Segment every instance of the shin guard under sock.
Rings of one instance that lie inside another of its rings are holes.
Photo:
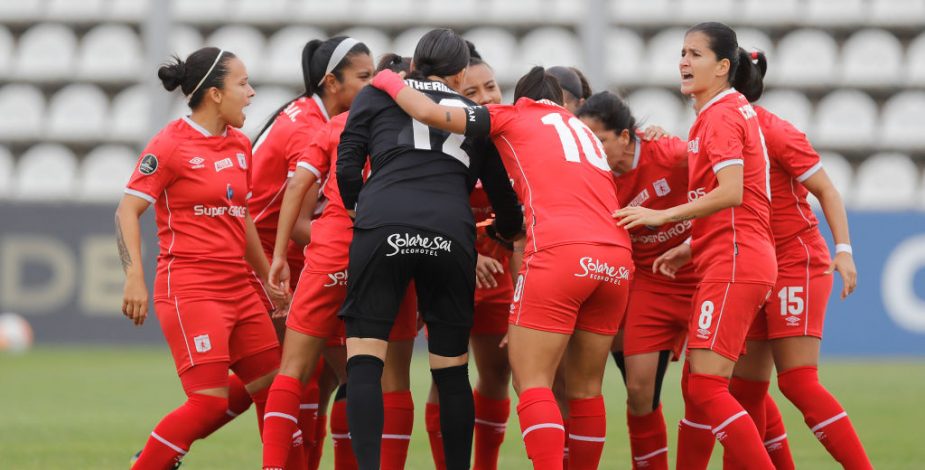
[[[547,388],[531,388],[522,392],[519,397],[519,402],[517,409],[522,435],[528,456],[531,460],[535,470],[557,470],[563,467],[565,435],[561,413],[551,389]]]
[[[146,444],[132,468],[134,470],[162,470],[166,468],[170,468],[186,454],[194,441],[203,437],[227,416],[228,398],[192,393],[184,404],[163,418],[153,430]]]
[[[475,420],[474,441],[475,445],[473,470],[497,470],[500,447],[503,442],[510,412],[510,400],[506,398],[502,400],[498,400],[485,397],[475,390],[473,394],[475,409]]]
[[[659,405],[655,410],[648,414],[640,416],[635,416],[627,412],[627,423],[630,441],[632,460],[632,469],[663,470],[668,470],[668,455],[667,432],[661,405]],[[712,432],[710,437],[712,440]]]
[[[384,364],[382,360],[374,356],[368,355],[358,355],[350,358],[347,363],[347,414],[351,438],[351,442],[359,470],[378,470],[380,465],[381,438],[383,430],[384,415],[381,381]]]
[[[468,375],[468,364],[463,365],[431,370],[433,382],[437,390],[441,407],[440,418],[441,431],[446,465],[448,470],[459,469],[468,469],[470,465],[475,414],[474,410],[473,395]]]
[[[599,396],[593,398],[570,400],[569,405],[568,433],[567,435],[569,452],[568,467],[572,470],[594,470],[598,468],[606,437],[606,412],[603,397]]]

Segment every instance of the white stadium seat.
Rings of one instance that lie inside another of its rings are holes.
[[[195,23],[207,20],[212,23],[219,23],[225,20],[229,10],[228,5],[228,0],[167,0],[172,2],[171,9],[171,13],[174,19],[182,21]]]
[[[757,104],[767,109],[773,113],[786,120],[805,133],[810,133],[810,129],[812,120],[812,105],[805,94],[796,91],[788,90],[772,90],[764,93],[762,97]]]
[[[759,29],[746,27],[736,28],[736,34],[739,46],[749,51],[756,50],[763,51],[773,65],[774,58],[774,44],[764,31]],[[773,67],[769,67],[769,71],[773,70]]]
[[[21,199],[42,200],[65,199],[73,196],[75,186],[77,169],[77,159],[71,151],[63,146],[55,144],[39,144],[30,148],[20,157],[17,169],[15,196]]]
[[[184,61],[189,54],[203,47],[204,40],[199,30],[191,26],[184,25],[182,26],[176,26],[172,28],[169,40],[169,54],[175,54]]]
[[[496,72],[498,79],[504,83],[510,83],[526,71],[521,69],[516,38],[512,34],[501,28],[489,27],[480,27],[468,31],[462,35],[474,44],[484,59]]]
[[[819,30],[807,29],[801,29],[793,32],[781,39],[777,46],[777,59],[769,67],[775,70],[776,83],[800,86],[814,86],[823,85],[831,82],[835,73],[838,48],[834,39],[827,33]]]
[[[483,14],[487,14],[487,18],[493,22],[501,24],[540,22],[544,19],[547,12],[548,5],[542,0],[489,0]]]
[[[175,119],[190,115],[191,111],[184,96],[174,93],[170,95],[175,97],[169,109],[169,119]],[[250,107],[246,107],[244,111],[246,117],[250,112]]]
[[[78,84],[65,86],[52,97],[49,104],[48,137],[55,139],[81,141],[94,140],[104,135],[106,125],[108,117],[108,100],[105,94],[96,86],[85,84]]]
[[[108,19],[116,21],[138,21],[145,17],[152,2],[148,0],[112,0],[107,9],[108,13]]]
[[[245,64],[249,78],[256,80],[260,79],[266,74],[263,68],[264,48],[265,38],[258,30],[252,27],[240,25],[222,26],[213,32],[206,41],[206,45],[210,46],[219,47],[232,52]]]
[[[648,79],[655,84],[670,86],[680,86],[680,79],[679,64],[686,28],[671,28],[663,30],[654,36],[649,42],[646,54],[648,61]]]
[[[901,25],[920,25],[925,23],[925,0],[872,0],[870,7],[870,18],[875,24],[896,26]]]
[[[800,8],[800,0],[777,0],[773,1],[763,0],[744,0],[742,7],[742,19],[752,24],[768,25],[785,24],[790,24],[799,17]]]
[[[614,82],[620,85],[639,83],[643,80],[642,70],[645,59],[643,55],[644,51],[644,43],[641,37],[630,29],[620,28],[611,28],[608,32],[605,48],[607,73],[610,82]]]
[[[403,56],[412,57],[418,42],[422,36],[434,28],[430,27],[415,27],[404,31],[395,37],[392,44],[392,49],[389,51],[384,51],[374,52],[375,56],[377,60],[384,52],[393,52]],[[482,51],[476,43],[476,48],[481,55]]]
[[[902,45],[896,37],[887,31],[879,29],[866,29],[855,33],[843,44],[841,53],[842,81],[847,85],[876,86],[887,86],[895,84],[901,77],[902,70],[903,52]]]
[[[842,197],[843,201],[849,201],[851,197],[851,193],[854,176],[854,171],[850,163],[841,154],[825,151],[819,152],[825,173],[829,178]],[[813,194],[809,193],[807,199],[814,208],[820,208],[820,204]]]
[[[419,8],[423,16],[422,20],[426,22],[431,22],[437,24],[445,24],[451,22],[459,22],[464,23],[478,20],[483,13],[483,9],[484,3],[480,0],[455,0],[451,1],[441,0],[419,0]]]
[[[387,25],[397,23],[406,23],[409,17],[416,15],[416,10],[421,7],[416,0],[390,0],[386,1],[374,0],[354,0],[354,4],[352,8],[357,19],[356,23],[366,24]]]
[[[612,0],[613,3],[610,9],[617,24],[625,25],[632,24],[655,24],[664,23],[666,19],[671,17],[673,12],[673,0],[649,0],[642,2],[635,0]]]
[[[25,79],[38,81],[70,78],[72,74],[77,45],[77,39],[73,31],[68,27],[57,24],[38,24],[25,31],[19,39],[15,64],[16,75]]]
[[[103,25],[94,28],[85,35],[82,43],[78,65],[78,72],[80,76],[97,81],[115,81],[139,78],[139,74],[144,57],[144,52],[138,36],[130,27],[122,25]]]
[[[861,23],[865,19],[866,9],[866,0],[806,0],[805,12],[802,18],[807,25],[848,25]]]
[[[45,9],[45,16],[47,20],[71,22],[78,21],[99,21],[104,12],[104,7],[109,7],[104,0],[46,0]]]
[[[14,40],[13,36],[7,28],[1,25],[0,26],[0,79],[12,75],[12,67],[14,47]]]
[[[392,52],[392,43],[390,39],[381,29],[366,27],[353,27],[332,36],[346,35],[364,43],[370,50],[376,58],[387,52]]]
[[[0,140],[28,140],[37,138],[41,135],[44,122],[46,105],[45,98],[41,91],[34,86],[22,84],[12,84],[0,87]]]
[[[523,63],[527,68],[536,65],[541,65],[545,67],[556,66],[574,66],[582,70],[584,63],[584,55],[578,39],[573,32],[563,28],[553,27],[545,27],[532,30],[524,36],[521,42],[521,51]],[[524,74],[528,70],[523,70]]]
[[[922,112],[925,108],[925,92],[919,91],[905,91],[891,97],[884,105],[879,134],[883,144],[890,147],[900,147],[925,148],[925,126],[923,122]]]
[[[13,191],[13,184],[15,183],[14,174],[14,159],[8,148],[4,146],[0,146],[0,199],[6,198],[12,195]]]
[[[118,201],[124,192],[124,188],[132,173],[137,160],[137,152],[127,146],[109,145],[104,145],[94,149],[84,157],[79,173],[78,188],[78,194],[82,200],[103,202],[108,201]]]
[[[273,86],[264,86],[256,89],[256,96],[252,99],[251,105],[244,109],[246,117],[245,124],[241,130],[249,137],[253,138],[271,116],[271,114],[287,102],[297,97],[298,93],[291,89],[283,87]]]
[[[656,125],[665,129],[670,133],[674,135],[686,136],[687,132],[681,123],[682,110],[680,101],[676,94],[660,88],[648,88],[635,91],[626,98],[639,127],[644,128],[650,125]]]
[[[875,138],[876,124],[878,116],[877,105],[870,96],[860,91],[843,89],[831,93],[824,97],[817,105],[813,131],[813,136],[821,146],[843,147],[872,144]]]
[[[18,0],[14,1],[0,1],[0,18],[3,18],[3,22],[26,21],[34,21],[39,20],[43,12],[44,0]]]
[[[544,7],[552,19],[555,18],[556,22],[575,23],[579,24],[584,21],[587,15],[588,2],[577,2],[573,0],[548,0]]]
[[[907,50],[905,79],[907,84],[915,86],[925,86],[925,33],[922,33],[910,44]]]
[[[909,157],[903,154],[891,153],[881,153],[869,157],[862,162],[857,171],[857,176],[855,186],[851,200],[853,207],[861,209],[884,210],[900,210],[909,208],[914,205],[917,194],[920,173],[918,169]]]
[[[682,20],[687,23],[694,24],[705,21],[719,21],[723,22],[738,18],[741,14],[741,5],[739,0],[680,0],[679,11],[679,15]]]
[[[125,141],[139,141],[144,138],[149,131],[148,125],[150,114],[150,102],[149,89],[144,85],[136,85],[124,90],[114,97],[112,104],[107,132],[113,138]]]
[[[353,2],[345,0],[343,1],[319,0],[301,0],[294,3],[295,14],[299,20],[312,24],[335,23],[341,23],[350,20],[355,13],[353,9]]]
[[[283,82],[301,86],[304,84],[301,62],[301,55],[305,45],[311,40],[316,39],[325,40],[326,36],[324,32],[318,29],[306,26],[288,26],[278,31],[270,38],[267,48],[267,64],[270,76]]]
[[[246,23],[263,22],[287,22],[290,14],[289,8],[289,0],[235,0],[232,6],[230,16],[233,21]]]

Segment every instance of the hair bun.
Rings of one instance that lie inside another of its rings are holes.
[[[186,65],[183,61],[176,57],[173,57],[173,63],[162,65],[158,70],[158,76],[166,90],[172,91],[181,86],[186,77]]]

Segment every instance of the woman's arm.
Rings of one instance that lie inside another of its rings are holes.
[[[457,134],[466,134],[468,122],[471,116],[475,117],[474,108],[451,107],[437,104],[426,95],[406,85],[401,76],[387,69],[378,73],[371,82],[372,86],[384,91],[391,96],[398,106],[414,119],[428,126],[433,127]]]
[[[731,165],[721,169],[715,174],[719,185],[702,197],[681,205],[664,210],[654,210],[642,207],[629,207],[618,210],[614,215],[619,220],[618,224],[628,229],[642,225],[659,226],[669,222],[686,220],[708,216],[721,210],[741,205],[743,196],[743,165]]]
[[[258,232],[249,211],[245,217],[245,226],[246,244],[245,259],[261,280],[261,281],[266,282],[269,271],[269,262],[267,260],[260,241]]]
[[[314,185],[317,178],[315,174],[302,167],[297,167],[295,174],[289,181],[285,190],[280,211],[273,254],[273,263],[269,270],[268,281],[271,285],[275,286],[284,292],[289,292],[290,288],[289,283],[291,273],[288,272],[287,252],[290,239],[301,209],[303,199]]]
[[[131,195],[123,195],[115,214],[116,238],[125,278],[122,311],[136,326],[144,324],[148,311],[148,292],[145,282],[141,253],[141,242],[140,217],[150,204],[147,200]]]
[[[843,288],[841,294],[843,300],[855,290],[857,283],[857,273],[851,249],[848,220],[845,207],[840,194],[822,168],[802,183],[819,201],[827,222],[833,235],[836,246],[835,254],[829,268],[825,273],[829,274],[837,270],[843,279]]]
[[[309,244],[311,240],[311,228],[312,222],[320,197],[320,184],[316,181],[305,194],[301,204],[301,208],[292,231],[291,239],[298,244],[303,246]]]

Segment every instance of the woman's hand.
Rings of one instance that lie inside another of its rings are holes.
[[[645,225],[645,226],[658,227],[668,222],[668,216],[666,211],[649,209],[643,207],[637,206],[623,208],[617,211],[612,216],[618,220],[616,224],[627,229]]]
[[[476,267],[476,282],[477,288],[496,288],[498,285],[494,275],[503,273],[504,271],[503,265],[498,261],[496,259],[478,254],[478,257]]]
[[[831,274],[836,271],[838,271],[843,281],[843,288],[841,294],[842,301],[855,290],[857,285],[857,273],[855,264],[851,253],[842,252],[835,255],[830,266],[825,272],[825,274]]]
[[[659,273],[671,279],[675,279],[676,272],[682,267],[691,261],[692,255],[691,246],[686,243],[682,243],[659,256],[653,263],[653,273]]]
[[[148,309],[148,291],[143,276],[135,275],[128,275],[124,285],[122,312],[128,318],[137,326],[142,325],[147,317]]]
[[[665,137],[670,135],[666,130],[658,126],[654,125],[649,125],[643,132],[643,140],[648,141],[658,141],[660,138]]]

